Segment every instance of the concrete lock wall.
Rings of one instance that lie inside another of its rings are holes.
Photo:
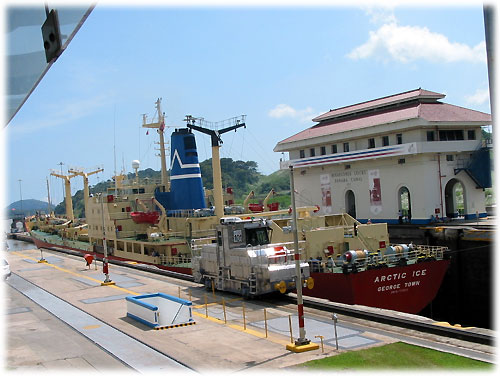
[[[170,326],[188,323],[194,321],[192,317],[192,302],[172,296],[160,293],[151,294],[126,298],[127,304],[127,316],[152,327],[161,327]]]

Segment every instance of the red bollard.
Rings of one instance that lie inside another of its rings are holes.
[[[90,266],[92,264],[93,260],[93,255],[89,254],[85,254],[84,258],[87,264],[86,266],[88,266],[90,270]]]

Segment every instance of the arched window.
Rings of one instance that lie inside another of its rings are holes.
[[[356,218],[356,211],[355,196],[353,191],[352,190],[348,190],[345,195],[345,206],[347,214],[348,214],[354,218]]]
[[[405,222],[411,222],[412,213],[411,212],[411,204],[410,193],[407,187],[404,186],[399,189],[398,194],[398,219],[400,223]]]

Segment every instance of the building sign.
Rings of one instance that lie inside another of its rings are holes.
[[[368,173],[369,182],[370,202],[370,210],[372,214],[377,215],[381,213],[382,211],[381,188],[380,174],[378,169],[374,170],[369,170]]]
[[[323,174],[321,175],[320,176],[320,181],[322,197],[322,204],[323,212],[326,214],[331,214],[332,212],[331,186],[330,181],[330,175],[328,174]]]

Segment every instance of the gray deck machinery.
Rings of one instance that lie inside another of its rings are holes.
[[[279,291],[283,293],[295,290],[296,274],[294,255],[294,251],[287,248],[287,244],[293,248],[293,243],[269,244],[271,226],[266,219],[255,219],[245,220],[235,217],[223,217],[216,230],[216,238],[211,244],[192,245],[193,254],[192,263],[193,275],[195,282],[202,283],[209,289],[213,288],[240,294],[245,297],[251,297]],[[310,277],[309,263],[303,261],[300,265],[302,283],[312,288],[314,283]]]

